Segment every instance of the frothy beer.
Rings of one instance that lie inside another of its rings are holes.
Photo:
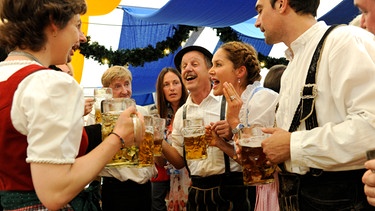
[[[274,181],[273,173],[275,168],[266,164],[267,160],[262,148],[263,147],[252,147],[242,146],[241,155],[242,161],[241,159],[243,170],[243,179],[245,185],[254,185],[261,184],[270,183]]]
[[[102,120],[100,108],[95,108],[95,123],[97,124],[102,123]]]
[[[94,91],[94,95],[95,101],[94,105],[95,113],[95,123],[98,124],[102,123],[101,110],[101,102],[104,100],[111,99],[112,97],[112,89],[110,88],[95,88]]]
[[[138,152],[139,150],[137,146],[133,145],[131,146],[127,146],[124,148],[119,150],[112,158],[108,163],[107,166],[131,165],[138,165]],[[102,140],[104,140],[112,131],[117,120],[119,116],[119,113],[103,113],[102,116],[103,121],[102,124]]]
[[[161,156],[162,154],[162,143],[163,139],[155,139],[154,142],[154,156]]]
[[[203,134],[196,136],[184,137],[184,144],[186,156],[186,159],[189,160],[206,159],[207,157],[207,142],[205,138],[205,134]]]
[[[154,156],[161,156],[162,154],[162,143],[164,139],[165,135],[165,131],[166,121],[164,118],[155,117],[154,115],[153,119],[154,133],[154,150],[153,152]]]
[[[270,183],[274,181],[273,174],[275,170],[275,165],[271,166],[267,165],[267,161],[266,156],[263,152],[261,145],[262,141],[268,137],[268,134],[263,133],[261,129],[263,127],[260,125],[252,125],[254,126],[244,128],[240,131],[239,138],[239,143],[241,147],[241,163],[243,170],[243,179],[245,185],[257,185]]]
[[[141,141],[140,149],[139,154],[139,166],[143,167],[148,166],[150,166],[154,164],[153,154],[154,150],[154,141],[153,132],[147,131],[146,130],[145,135],[143,141]]]

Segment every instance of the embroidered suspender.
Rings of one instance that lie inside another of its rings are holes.
[[[313,128],[318,126],[315,109],[315,102],[317,94],[316,79],[316,71],[322,50],[325,39],[330,32],[338,25],[333,25],[327,30],[321,39],[313,55],[308,71],[305,84],[303,88],[300,93],[301,97],[300,102],[297,108],[288,132],[293,132],[297,130],[301,122],[305,121],[306,129],[309,130]]]

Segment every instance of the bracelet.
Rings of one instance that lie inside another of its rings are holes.
[[[126,148],[125,147],[125,143],[122,137],[116,133],[112,131],[112,132],[109,133],[110,136],[112,134],[118,137],[120,139],[122,146],[120,149]]]
[[[232,130],[232,134],[238,134],[244,127],[244,125],[240,123]]]

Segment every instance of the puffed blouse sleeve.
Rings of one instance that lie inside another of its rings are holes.
[[[267,127],[272,127],[274,126],[275,118],[276,107],[278,99],[278,94],[275,92],[269,89],[264,88],[254,94],[247,106],[248,114],[248,121],[250,125],[255,124],[260,124]]]
[[[13,125],[19,132],[27,136],[28,145],[26,162],[62,164],[69,164],[74,162],[79,150],[82,135],[84,104],[84,98],[82,89],[73,77],[65,73],[51,70],[41,70],[25,78],[19,85],[14,95],[11,113],[11,117]]]

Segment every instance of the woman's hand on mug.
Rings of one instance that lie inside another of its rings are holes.
[[[123,111],[120,115],[113,130],[114,132],[118,134],[123,138],[125,142],[133,142],[135,137],[140,134],[144,134],[145,130],[143,117],[141,113],[137,112],[135,106],[130,106],[130,107]]]
[[[84,112],[84,116],[85,116],[91,112],[94,104],[94,98],[85,98]]]

